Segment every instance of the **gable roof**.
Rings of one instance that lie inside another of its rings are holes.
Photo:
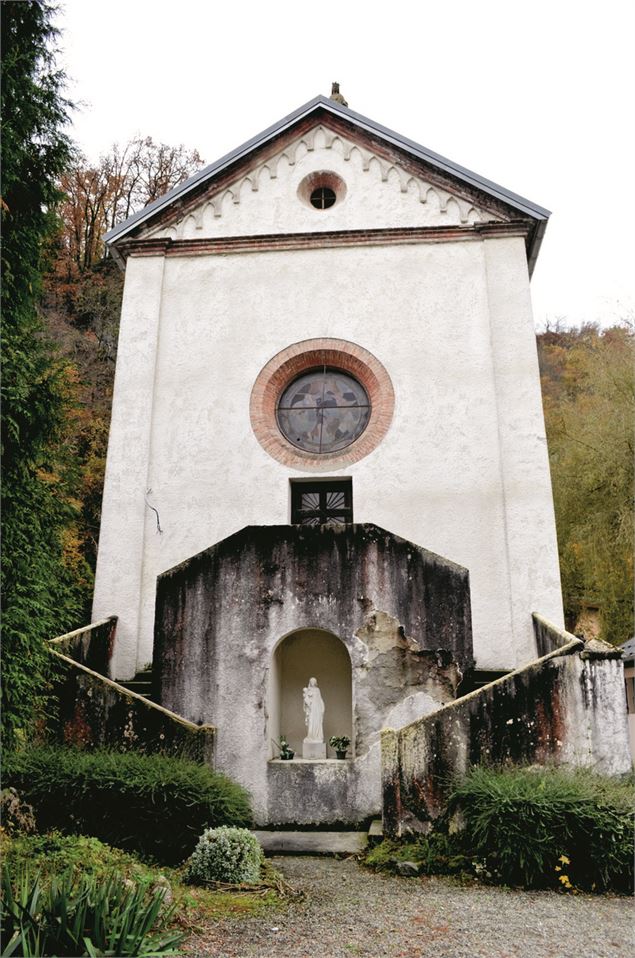
[[[210,164],[108,232],[105,237],[106,245],[112,246],[177,200],[181,200],[193,191],[257,149],[265,145],[314,113],[329,114],[343,118],[355,127],[376,137],[447,175],[490,196],[517,211],[523,217],[528,217],[536,223],[528,242],[529,272],[533,270],[550,212],[527,199],[469,170],[364,116],[324,96],[319,95],[216,161]]]

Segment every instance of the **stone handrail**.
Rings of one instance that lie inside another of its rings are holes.
[[[59,665],[55,688],[59,706],[57,723],[49,729],[51,737],[63,744],[84,748],[109,748],[126,751],[133,750],[174,755],[214,766],[216,728],[210,725],[197,725],[115,682],[87,663],[109,661],[117,618],[110,618],[59,637],[49,642],[49,648]]]
[[[50,645],[53,651],[66,655],[74,661],[91,669],[103,675],[108,675],[114,644],[117,622],[117,617],[113,616],[96,622],[62,635],[50,641]]]

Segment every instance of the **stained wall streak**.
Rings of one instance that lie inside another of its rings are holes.
[[[114,647],[118,618],[114,616],[62,635],[50,641],[50,646],[52,650],[69,657],[78,663],[105,676],[110,676],[110,665]]]

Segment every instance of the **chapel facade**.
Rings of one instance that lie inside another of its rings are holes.
[[[326,732],[351,738],[353,767],[330,775],[318,821],[365,816],[377,806],[378,734],[385,723],[403,724],[450,700],[468,670],[509,671],[537,657],[532,613],[538,611],[559,627],[563,621],[556,537],[529,284],[549,212],[328,98],[318,96],[111,231],[106,241],[126,273],[102,515],[93,617],[119,616],[112,677],[125,680],[152,661],[159,702],[190,720],[217,725],[219,762],[252,789],[261,821],[289,821],[282,776],[296,775],[298,787],[315,794],[325,770],[309,763],[280,771],[272,744],[283,735],[302,748],[301,690],[315,674],[324,695]]]

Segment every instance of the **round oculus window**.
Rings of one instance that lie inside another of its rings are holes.
[[[334,205],[336,201],[336,194],[331,188],[322,186],[315,189],[311,192],[310,199],[311,205],[317,209],[327,209]]]
[[[352,444],[364,431],[370,419],[371,407],[369,398],[364,388],[353,376],[340,370],[324,366],[303,374],[284,389],[277,404],[276,415],[279,429],[289,442],[300,449],[316,454],[336,452]]]
[[[316,171],[305,176],[299,184],[297,192],[300,200],[316,210],[322,211],[327,210],[344,200],[347,191],[345,182],[340,176],[332,171]]]

